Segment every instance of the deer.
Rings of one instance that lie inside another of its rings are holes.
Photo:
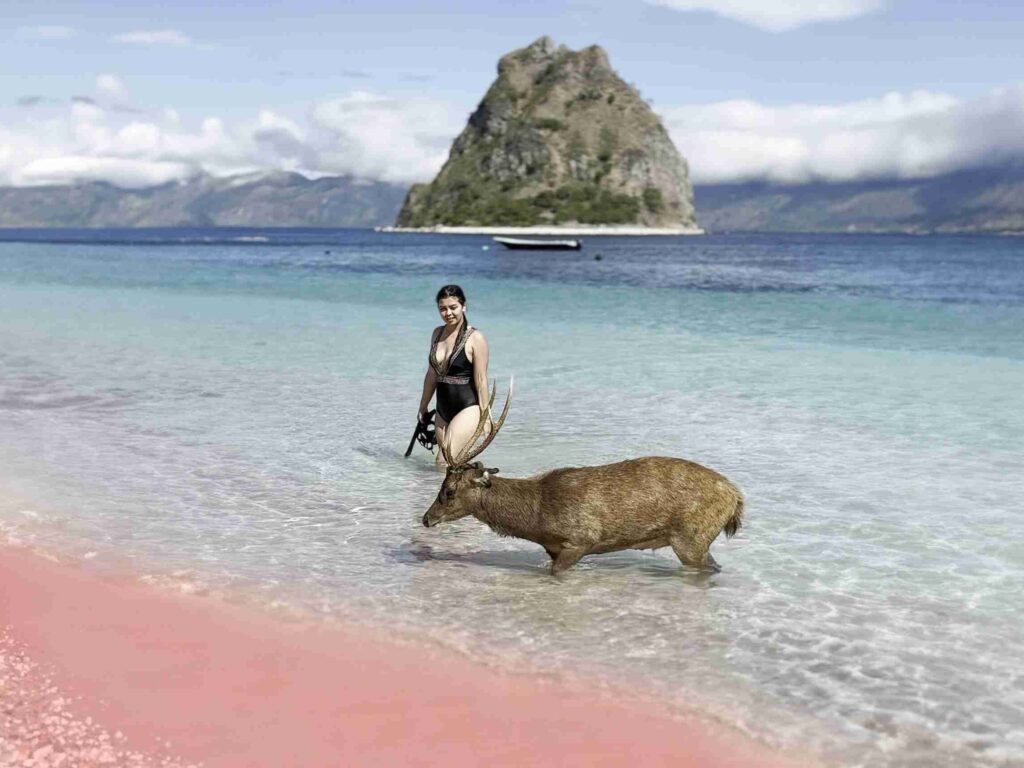
[[[502,536],[520,538],[541,545],[551,560],[550,573],[555,576],[575,565],[584,556],[632,549],[643,550],[669,546],[684,566],[711,571],[721,570],[708,549],[722,531],[731,538],[743,523],[744,497],[740,490],[724,476],[697,463],[679,458],[648,456],[597,466],[559,468],[526,478],[497,478],[499,470],[474,460],[489,446],[504,424],[511,404],[514,382],[511,378],[504,408],[496,424],[490,415],[497,391],[492,383],[488,408],[481,408],[479,423],[469,442],[453,457],[449,440],[438,446],[447,465],[446,474],[436,498],[422,518],[423,526],[430,527],[472,516]],[[486,429],[488,434],[479,446],[475,445]]]

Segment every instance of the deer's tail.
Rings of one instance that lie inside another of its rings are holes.
[[[723,529],[727,537],[732,537],[739,529],[742,525],[744,509],[744,499],[741,493],[737,493],[737,501],[732,515],[725,525]]]

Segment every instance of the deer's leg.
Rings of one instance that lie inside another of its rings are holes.
[[[575,546],[564,546],[557,554],[551,565],[551,574],[555,575],[575,565],[587,552],[586,548]]]
[[[545,546],[544,549],[547,554],[551,560],[556,560],[559,554],[559,550],[556,550]]]
[[[686,537],[677,536],[671,538],[669,543],[677,557],[685,565],[702,569],[721,570],[710,554],[708,550],[709,545]]]

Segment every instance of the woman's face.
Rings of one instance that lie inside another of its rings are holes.
[[[464,312],[464,308],[457,297],[443,297],[438,303],[438,310],[441,317],[445,324],[449,326],[457,325],[461,322]]]

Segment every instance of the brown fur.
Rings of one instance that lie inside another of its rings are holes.
[[[552,558],[552,574],[573,566],[584,555],[631,549],[652,549],[669,545],[684,565],[718,569],[708,550],[722,530],[731,537],[742,524],[743,500],[741,492],[724,476],[693,462],[677,458],[645,457],[602,466],[558,469],[531,478],[507,479],[490,476],[498,470],[485,470],[480,463],[448,472],[437,498],[422,519],[426,527],[472,515],[500,534],[540,543]]]

